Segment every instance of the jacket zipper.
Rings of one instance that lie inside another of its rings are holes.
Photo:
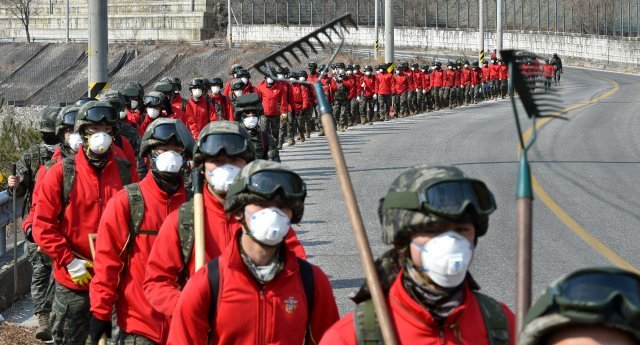
[[[441,345],[445,345],[446,344],[445,331],[443,322],[439,322],[439,329],[440,343]]]
[[[257,340],[258,340],[257,344],[263,344],[265,340],[264,341],[265,335],[265,327],[264,323],[265,319],[264,294],[264,287],[260,285],[259,290],[259,299],[258,312],[259,316],[258,325],[258,336]]]

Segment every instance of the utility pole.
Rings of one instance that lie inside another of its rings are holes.
[[[70,0],[66,0],[66,43],[70,43]]]
[[[497,57],[500,58],[500,51],[502,50],[503,42],[503,22],[502,24],[503,18],[503,2],[502,0],[498,0],[497,3],[497,20],[496,29]]]
[[[89,63],[88,86],[88,93],[89,97],[96,97],[103,89],[108,88],[108,73],[107,68],[108,46],[108,13],[107,6],[108,0],[89,0],[89,32],[88,47]]]
[[[374,9],[375,17],[374,22],[375,32],[374,53],[374,58],[376,59],[378,58],[379,42],[379,25],[378,21],[379,15],[379,1],[381,0],[374,0]]]
[[[394,63],[394,21],[393,0],[385,0],[385,63]]]
[[[228,0],[228,26],[227,31],[228,47],[231,48],[232,48],[233,44],[232,29],[232,15],[231,0]]]
[[[479,15],[479,42],[480,52],[479,59],[480,63],[484,63],[485,52],[484,41],[484,0],[479,0],[479,5],[478,9]]]

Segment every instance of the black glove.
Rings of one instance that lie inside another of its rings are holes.
[[[107,321],[104,321],[96,318],[95,316],[91,315],[90,322],[90,334],[91,340],[93,344],[97,344],[104,333],[109,339],[111,336],[112,328],[112,324],[111,320]]]
[[[31,242],[31,243],[35,243],[32,232],[32,227],[30,226],[26,229],[26,233],[25,235],[27,240]]]

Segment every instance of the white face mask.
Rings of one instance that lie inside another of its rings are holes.
[[[274,80],[271,78],[267,77],[266,80],[268,84],[273,84]]]
[[[450,71],[453,67],[452,66],[448,66],[448,68]]]
[[[112,137],[108,134],[104,132],[99,132],[92,134],[88,140],[89,148],[93,153],[98,154],[103,154],[109,149],[112,142]]]
[[[77,151],[79,147],[82,143],[82,138],[80,134],[76,133],[71,133],[68,139],[68,144],[70,148],[74,151]]]
[[[248,84],[248,78],[244,77],[243,77],[239,79],[241,79],[241,80],[245,85]]]
[[[448,231],[431,239],[425,246],[421,246],[412,241],[412,245],[417,246],[421,252],[422,268],[417,268],[427,275],[432,281],[441,286],[447,288],[452,288],[461,284],[464,280],[472,259],[474,247],[465,237],[454,231]]]
[[[251,116],[243,118],[243,122],[244,126],[248,129],[252,129],[256,127],[258,123],[258,119],[259,120],[257,116]]]
[[[243,90],[235,90],[233,91],[236,97],[239,97],[243,95]]]
[[[222,89],[218,86],[212,86],[211,89],[212,93],[215,94],[220,94],[221,90]]]
[[[253,214],[245,211],[245,213],[250,219],[248,222],[249,231],[252,237],[258,242],[268,246],[274,246],[280,244],[288,232],[291,225],[291,221],[283,211],[275,207],[269,207],[261,210]]]
[[[160,112],[158,109],[154,108],[146,108],[147,115],[152,119],[155,119],[159,117]]]
[[[131,100],[131,109],[133,109],[137,108],[138,104],[138,101],[134,100]]]
[[[468,68],[469,66],[465,64],[464,67],[464,68]]]
[[[178,173],[182,167],[184,163],[183,156],[174,151],[169,150],[162,153],[158,155],[155,159],[155,163],[156,167],[159,172]]]
[[[288,79],[292,82],[295,82],[297,80],[294,78],[290,78]]]
[[[60,145],[59,143],[57,144],[49,145],[45,144],[44,146],[45,146],[48,152],[55,152],[56,150]]]
[[[371,72],[367,71],[365,73],[366,76],[370,76],[371,74]]]
[[[217,168],[212,171],[207,171],[207,180],[209,184],[217,194],[226,194],[230,185],[232,184],[236,176],[240,173],[241,169],[233,165],[227,163],[222,166]]]
[[[346,75],[352,75],[353,72],[351,71],[346,71]]]
[[[202,90],[200,89],[192,89],[192,94],[194,98],[200,98],[202,95]]]
[[[299,77],[298,80],[300,81],[304,81],[307,80],[303,77]]]
[[[277,78],[280,79],[284,79],[285,78],[284,74],[277,74]]]
[[[119,114],[119,116],[121,120],[126,118],[127,112],[125,111],[121,111]]]
[[[382,70],[378,70],[378,73],[382,73],[384,71]]]
[[[415,67],[411,67],[411,69],[410,67],[411,71],[415,71]]]

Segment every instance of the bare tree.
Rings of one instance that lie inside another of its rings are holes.
[[[0,0],[0,4],[4,7],[15,17],[19,19],[22,23],[25,29],[27,42],[31,42],[31,39],[29,29],[30,21],[31,17],[34,13],[35,9],[35,4],[36,0]]]

